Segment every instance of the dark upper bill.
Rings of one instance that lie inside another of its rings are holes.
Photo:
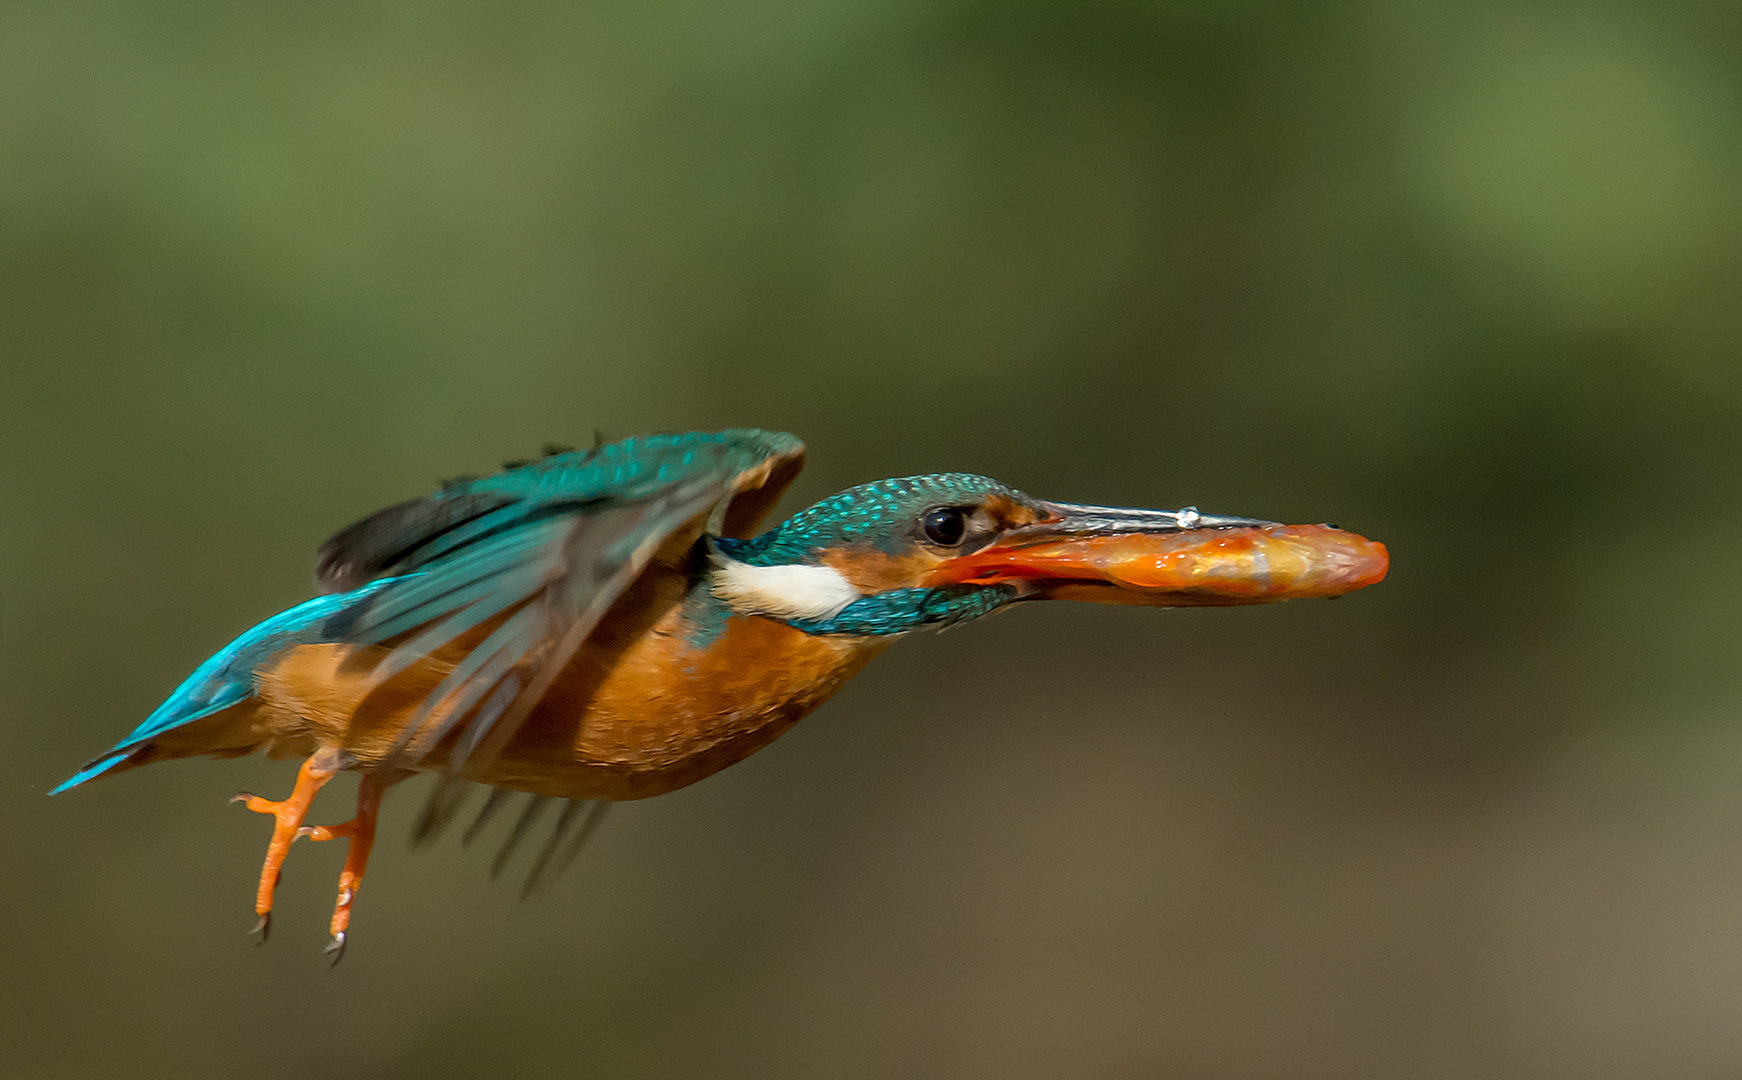
[[[1255,519],[1201,514],[1191,507],[1177,512],[1050,504],[1056,515],[1046,521],[1005,533],[992,546],[947,562],[932,573],[927,584],[1021,582],[1036,596],[1107,603],[1154,606],[1220,606],[1339,596],[1382,580],[1389,566],[1385,545],[1326,525],[1286,525]]]

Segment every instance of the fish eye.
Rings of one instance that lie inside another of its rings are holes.
[[[957,507],[939,507],[927,511],[921,518],[921,525],[925,536],[931,543],[944,547],[953,547],[962,542],[966,528],[966,518],[962,509]]]

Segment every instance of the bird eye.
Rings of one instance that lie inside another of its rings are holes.
[[[945,547],[955,546],[963,540],[966,525],[964,512],[960,508],[950,507],[942,507],[927,511],[921,518],[922,528],[927,539],[934,544]]]

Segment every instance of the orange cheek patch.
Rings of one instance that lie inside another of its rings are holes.
[[[840,573],[860,592],[868,594],[894,589],[919,586],[930,573],[947,559],[922,547],[897,555],[890,555],[869,545],[826,550],[821,556],[822,562]]]

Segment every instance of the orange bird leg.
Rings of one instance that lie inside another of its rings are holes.
[[[332,940],[325,951],[335,953],[334,965],[344,956],[353,901],[362,882],[373,843],[379,807],[387,784],[378,774],[366,774],[361,777],[356,817],[339,825],[303,827],[295,835],[317,841],[325,841],[343,837],[349,840],[346,862],[340,876],[337,900],[330,925]]]
[[[232,798],[232,802],[242,801],[250,811],[274,815],[276,819],[259,880],[255,908],[259,921],[254,929],[263,944],[270,932],[274,892],[281,875],[282,865],[316,794],[339,770],[342,764],[341,753],[334,748],[323,748],[307,759],[300,767],[292,793],[283,801],[271,801],[243,791]]]

